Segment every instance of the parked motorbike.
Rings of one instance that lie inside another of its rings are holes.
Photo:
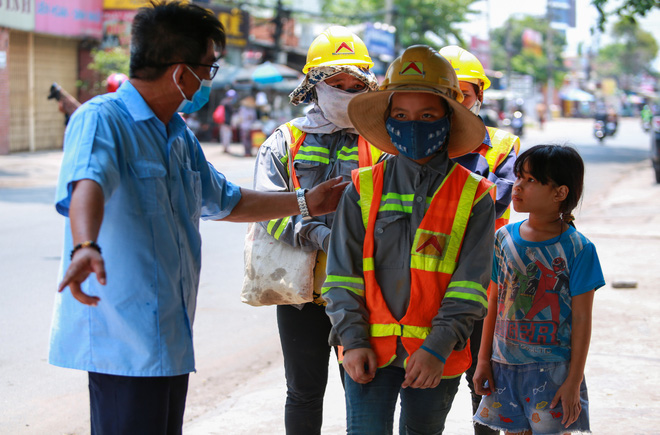
[[[524,122],[523,115],[521,111],[515,111],[513,114],[511,121],[511,126],[513,130],[513,134],[519,137],[523,137],[523,132]]]

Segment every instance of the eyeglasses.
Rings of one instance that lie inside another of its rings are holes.
[[[218,71],[220,66],[218,63],[208,64],[197,63],[185,62],[171,62],[166,64],[154,65],[160,67],[166,67],[179,64],[184,64],[192,66],[204,66],[210,68],[209,74],[209,78],[212,80],[216,75]]]
[[[202,66],[209,67],[210,69],[209,76],[211,80],[215,77],[220,67],[218,63],[214,63],[210,65],[208,64],[192,63],[188,63],[186,62],[187,65],[196,66]]]

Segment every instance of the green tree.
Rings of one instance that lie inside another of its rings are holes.
[[[606,8],[610,0],[592,0],[592,4],[595,6],[599,13],[599,17],[598,26],[600,31],[604,31],[605,25],[609,17],[615,15],[621,18],[626,18],[635,21],[635,17],[644,16],[653,8],[660,8],[660,2],[657,0],[625,0],[619,3],[617,8],[610,12],[606,11]]]
[[[476,0],[392,0],[393,6],[393,23],[397,28],[397,38],[401,48],[416,44],[436,45],[424,36],[427,31],[433,32],[448,43],[454,38],[464,45],[463,39],[460,31],[456,25],[467,21],[467,16],[474,12],[469,6]],[[384,0],[323,0],[323,11],[331,15],[336,23],[346,25],[360,23],[367,21],[384,21],[386,13]]]
[[[652,62],[658,54],[658,44],[652,34],[640,28],[636,22],[629,18],[623,18],[612,28],[612,35],[617,42],[606,46],[599,51],[594,64],[595,72],[602,77],[611,77],[617,79],[621,88],[628,91],[633,84],[635,77],[641,74],[654,74],[652,67]]]
[[[491,36],[491,56],[495,70],[526,74],[533,76],[536,82],[545,83],[548,79],[549,66],[552,67],[554,82],[561,84],[565,71],[561,54],[564,50],[566,43],[565,36],[560,32],[549,29],[549,24],[544,17],[525,16],[520,18],[509,18],[502,27],[493,30]],[[543,40],[539,48],[524,47],[523,42],[523,33],[526,29],[532,29],[542,34]],[[551,40],[550,48],[552,55],[548,52],[548,46],[546,39],[549,33]]]
[[[92,51],[92,62],[88,65],[88,69],[95,71],[97,79],[92,83],[83,83],[80,87],[85,87],[90,91],[94,93],[103,93],[106,85],[105,81],[110,74],[115,73],[123,73],[128,75],[130,59],[128,49],[123,47],[116,47],[106,50],[96,49]]]

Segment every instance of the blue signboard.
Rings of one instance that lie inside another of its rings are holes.
[[[371,57],[380,56],[389,56],[394,59],[395,49],[395,33],[389,30],[392,28],[389,26],[380,27],[371,23],[367,23],[365,28],[363,41],[366,45]]]

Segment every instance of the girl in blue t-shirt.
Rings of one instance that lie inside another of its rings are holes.
[[[515,211],[529,213],[528,220],[508,225],[497,231],[488,314],[484,326],[479,360],[474,377],[475,391],[484,396],[474,418],[477,422],[510,434],[561,434],[567,432],[589,432],[587,388],[584,379],[584,370],[591,333],[592,307],[595,290],[605,284],[594,245],[575,229],[571,213],[580,200],[583,188],[584,164],[577,151],[570,147],[554,145],[538,145],[521,154],[515,164],[516,179],[513,189],[512,201]]]

